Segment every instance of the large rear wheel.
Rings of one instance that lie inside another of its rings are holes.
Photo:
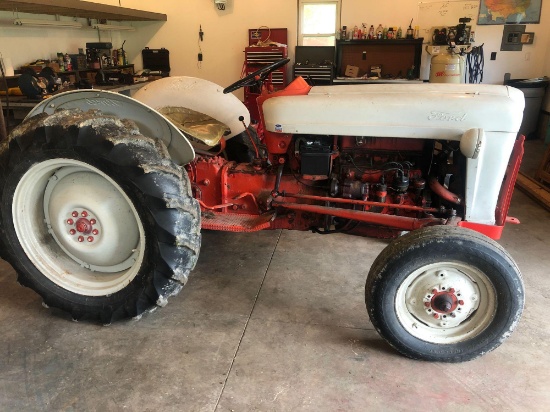
[[[520,318],[524,301],[523,284],[519,270],[510,255],[496,242],[474,231],[455,227],[435,226],[409,233],[390,244],[374,262],[366,283],[366,304],[372,322],[383,338],[404,355],[416,359],[447,362],[457,362],[470,360],[494,349],[512,332]]]
[[[166,304],[167,298],[179,292],[196,262],[200,245],[200,215],[197,203],[192,197],[186,172],[171,161],[164,146],[159,141],[140,135],[135,124],[91,111],[65,110],[50,116],[40,115],[30,119],[12,133],[6,170],[2,177],[2,228],[7,249],[7,258],[17,271],[20,283],[37,291],[48,305],[67,311],[76,319],[89,318],[108,324],[115,319],[140,316],[145,311]]]

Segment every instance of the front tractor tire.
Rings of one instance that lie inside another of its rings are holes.
[[[409,233],[388,245],[373,263],[366,282],[365,297],[368,312],[373,324],[382,337],[392,346],[406,356],[415,359],[445,362],[460,362],[474,359],[498,347],[517,325],[523,309],[524,299],[524,288],[519,269],[511,257],[499,244],[483,235],[468,229],[445,226],[433,226]]]
[[[89,319],[107,324],[114,320],[141,316],[143,312],[166,304],[167,298],[180,292],[197,260],[200,246],[200,215],[197,202],[192,198],[189,180],[184,170],[171,161],[165,147],[158,141],[141,135],[135,124],[94,111],[64,110],[51,115],[38,115],[28,120],[12,133],[1,181],[2,195],[1,209],[3,238],[6,248],[6,258],[17,272],[19,282],[39,293],[47,306],[58,308],[70,313],[74,319]]]

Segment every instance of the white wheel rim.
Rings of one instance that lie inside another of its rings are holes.
[[[454,262],[442,262],[424,266],[411,273],[400,286],[397,291],[395,305],[397,317],[404,328],[412,335],[424,341],[437,344],[451,344],[468,340],[480,334],[490,324],[496,310],[496,293],[487,276],[475,267],[466,264]]]
[[[103,296],[112,294],[123,289],[135,278],[143,261],[145,242],[144,230],[138,214],[130,199],[115,181],[98,169],[86,163],[70,159],[51,159],[32,166],[23,176],[15,189],[12,207],[14,229],[25,253],[35,267],[45,276],[60,287],[78,294],[90,296]]]

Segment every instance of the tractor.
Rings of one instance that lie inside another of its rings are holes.
[[[289,62],[285,58],[244,77],[225,89],[211,82],[191,77],[166,77],[143,86],[132,98],[108,91],[80,90],[56,94],[38,104],[0,146],[2,200],[0,210],[1,256],[15,268],[20,283],[38,292],[46,306],[59,308],[75,318],[108,324],[118,319],[137,318],[165,303],[182,289],[199,256],[201,229],[240,232],[280,229],[349,234],[392,239],[368,272],[365,289],[366,309],[375,328],[390,345],[408,358],[455,363],[470,360],[498,347],[517,325],[524,305],[524,289],[520,271],[511,256],[497,242],[506,223],[520,223],[507,215],[523,151],[523,136],[518,136],[524,105],[523,92],[508,86],[469,84],[388,84],[313,86],[299,76],[284,89],[274,92],[270,74]],[[262,90],[257,99],[259,118],[253,120],[244,104],[231,92],[251,85]]]

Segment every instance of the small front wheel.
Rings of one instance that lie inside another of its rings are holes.
[[[510,255],[496,242],[474,231],[455,227],[435,226],[412,232],[396,240],[385,249],[375,261],[369,273],[366,285],[366,305],[372,322],[382,337],[396,349],[410,358],[446,362],[459,362],[473,359],[496,348],[514,329],[521,315],[524,301],[523,284],[519,270]]]

